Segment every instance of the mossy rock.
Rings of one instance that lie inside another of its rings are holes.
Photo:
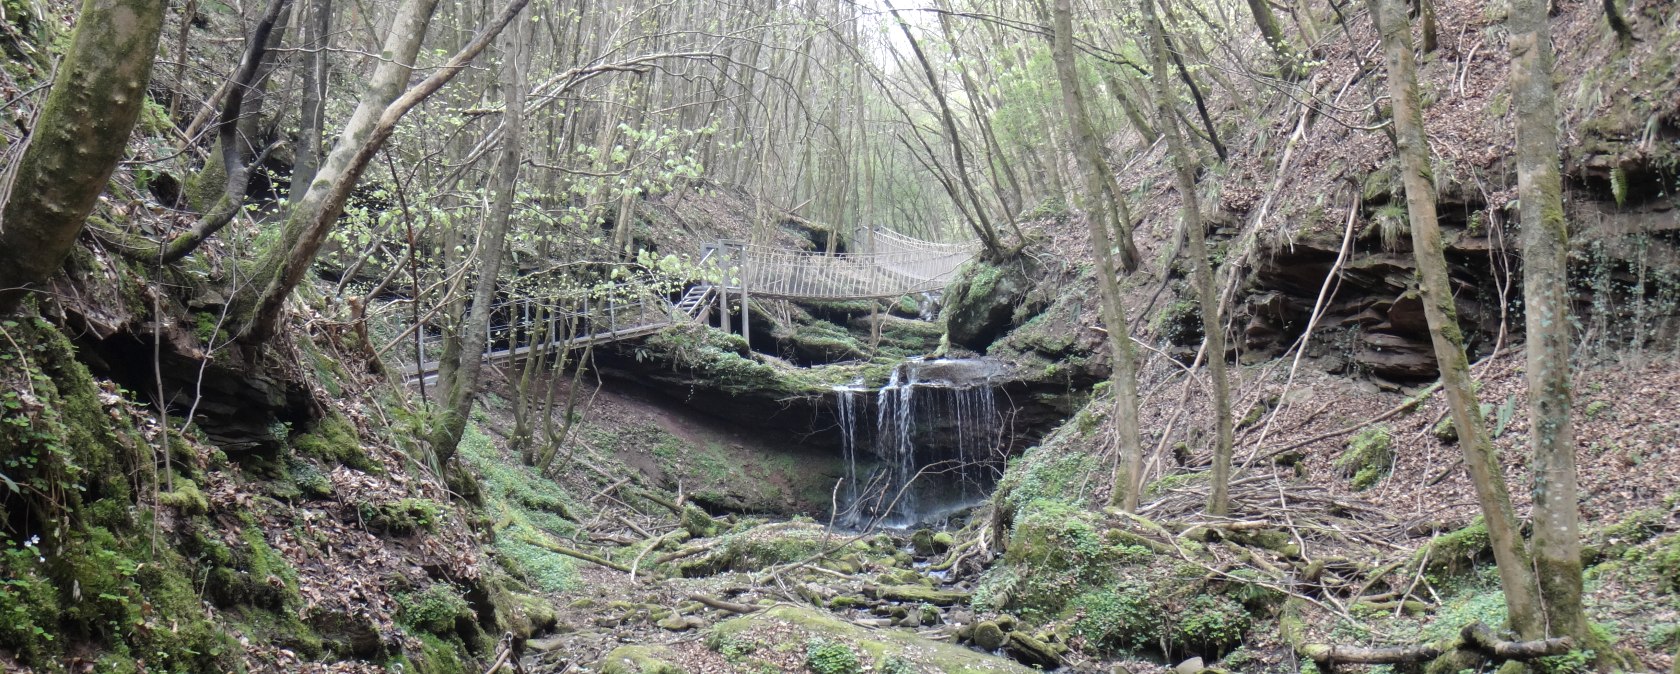
[[[1055,616],[1076,593],[1069,591],[1104,581],[1117,567],[1134,563],[1151,555],[1150,550],[1123,536],[1109,537],[1099,514],[1058,501],[1039,499],[1028,504],[1017,512],[1003,560],[1008,572],[1016,578],[1005,602],[992,608],[1019,608],[1030,615]],[[984,601],[993,600],[978,590],[975,595]]]
[[[596,666],[601,674],[688,674],[686,670],[673,663],[679,656],[664,646],[650,645],[621,646],[606,655]]]
[[[761,649],[781,650],[792,649],[809,650],[814,640],[832,644],[840,644],[857,655],[859,671],[916,671],[949,674],[1018,673],[1034,671],[1013,661],[968,649],[957,645],[923,638],[910,631],[896,630],[870,630],[839,619],[819,610],[789,605],[779,605],[762,612],[725,621],[715,626],[707,642],[723,644],[757,643]],[[616,671],[632,672],[637,670],[624,669]]]
[[[716,535],[718,527],[716,521],[703,510],[690,504],[684,506],[680,519],[680,526],[693,538],[704,538]]]
[[[971,596],[968,592],[952,590],[941,590],[919,585],[894,585],[890,586],[874,585],[865,585],[863,589],[865,596],[888,601],[916,604],[926,604],[934,606],[947,606],[967,604]]]
[[[790,522],[761,526],[741,532],[723,534],[723,544],[710,552],[680,563],[677,568],[684,577],[706,576],[725,571],[755,571],[771,566],[805,559],[814,555],[821,550],[826,534],[824,528],[812,523]]]
[[[447,506],[436,501],[422,498],[405,498],[385,503],[363,503],[360,507],[360,514],[369,529],[399,536],[411,535],[422,530],[434,530],[447,512]]]
[[[448,636],[455,633],[458,620],[472,621],[473,616],[461,590],[447,583],[435,583],[423,590],[396,595],[396,618],[401,624],[416,630],[440,636]]]
[[[1478,515],[1470,524],[1460,529],[1439,535],[1413,556],[1421,560],[1427,554],[1429,570],[1437,573],[1460,574],[1469,572],[1478,564],[1492,560],[1492,553],[1488,530],[1482,518]]]
[[[1011,328],[1031,318],[1042,306],[1028,312],[1021,312],[1029,303],[1025,302],[1033,284],[1017,265],[998,265],[974,259],[962,267],[946,290],[941,318],[950,343],[982,352]]]

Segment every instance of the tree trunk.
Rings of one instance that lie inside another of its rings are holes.
[[[1174,96],[1170,89],[1170,80],[1165,77],[1154,77],[1158,130],[1166,137],[1170,154],[1174,159],[1177,190],[1180,194],[1182,224],[1187,236],[1195,286],[1203,324],[1206,356],[1211,382],[1216,431],[1208,511],[1211,515],[1226,515],[1229,509],[1229,487],[1233,436],[1225,355],[1224,331],[1221,307],[1214,286],[1214,275],[1205,240],[1205,226],[1200,213],[1195,178],[1196,159],[1186,145],[1173,106]],[[1165,31],[1154,6],[1154,0],[1143,0],[1144,18],[1150,37],[1151,71],[1164,74],[1167,70],[1167,45]]]
[[[307,50],[302,60],[300,128],[291,181],[290,193],[302,195],[313,181],[321,161],[322,142],[328,74],[327,48],[329,41],[332,12],[332,0],[308,0],[301,27],[303,48]]]
[[[407,80],[416,54],[438,0],[406,0],[399,8],[383,52],[388,57],[380,60],[368,88],[340,138],[303,197],[294,203],[277,240],[264,250],[252,276],[252,284],[234,300],[234,315],[244,324],[239,339],[248,343],[258,343],[273,335],[287,297],[300,284],[364,170],[404,115],[462,71],[530,0],[513,0],[486,28],[429,77],[399,96],[400,88]]]
[[[11,313],[33,287],[45,282],[63,264],[121,158],[144,102],[162,28],[165,4],[162,0],[84,0],[64,61],[59,64],[50,93],[28,138],[11,185],[0,185],[0,314]]]
[[[1615,664],[1615,650],[1594,634],[1582,604],[1583,585],[1580,543],[1575,431],[1572,423],[1570,294],[1567,287],[1568,231],[1563,208],[1557,111],[1552,80],[1554,58],[1545,0],[1513,0],[1510,16],[1511,85],[1516,111],[1517,154],[1526,328],[1527,379],[1534,488],[1533,563],[1551,634],[1571,637],[1580,647],[1598,654],[1601,667]]]
[[[1086,218],[1094,253],[1104,321],[1107,325],[1112,363],[1111,378],[1119,447],[1109,504],[1131,513],[1136,510],[1139,500],[1142,457],[1139,429],[1135,355],[1117,281],[1109,221],[1115,219],[1116,201],[1122,196],[1112,186],[1112,174],[1098,149],[1100,145],[1091,127],[1075,62],[1070,0],[1054,0],[1052,8],[1052,55],[1061,89],[1063,106],[1075,143],[1077,160],[1086,179]],[[1137,253],[1130,240],[1128,223],[1113,228],[1121,237],[1122,264],[1130,271],[1137,266]]]
[[[258,156],[269,142],[268,136],[263,127],[263,114],[270,77],[278,66],[278,51],[289,28],[292,12],[283,11],[276,16],[271,28],[263,37],[261,56],[253,77],[245,92],[241,115],[237,121],[239,136],[239,156],[247,162]],[[283,4],[290,5],[289,0]]]
[[[1277,21],[1268,0],[1246,0],[1253,18],[1265,41],[1279,61],[1281,75],[1286,79],[1295,79],[1304,74],[1301,56],[1293,47]]]
[[[1488,433],[1472,386],[1437,218],[1434,187],[1428,175],[1430,169],[1410,32],[1403,0],[1368,0],[1375,18],[1387,65],[1397,153],[1399,157],[1423,304],[1446,397],[1484,517],[1500,575],[1512,628],[1524,639],[1537,638],[1545,633],[1537,587],[1525,542],[1521,539],[1502,468]]]
[[[481,236],[479,251],[479,269],[468,317],[463,328],[460,364],[449,380],[439,382],[444,398],[441,420],[431,439],[432,449],[440,464],[446,464],[456,451],[475,400],[488,339],[487,332],[498,285],[498,277],[517,188],[521,159],[526,88],[524,61],[530,56],[526,44],[533,23],[524,20],[511,32],[511,43],[504,57],[503,69],[505,106],[503,114],[503,145],[492,187],[495,193]]]

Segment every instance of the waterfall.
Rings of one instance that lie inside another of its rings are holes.
[[[856,503],[859,493],[859,489],[856,465],[856,446],[857,440],[856,413],[857,399],[866,389],[843,386],[836,386],[837,422],[841,433],[844,456],[847,466],[844,489],[844,504]]]
[[[848,470],[842,510],[844,522],[855,525],[877,520],[892,526],[909,525],[983,501],[997,476],[1006,446],[993,382],[998,366],[986,360],[912,360],[895,367],[885,385],[873,392],[874,416],[873,438],[864,426],[871,419],[866,410],[860,412],[859,403],[869,404],[868,390],[857,386],[835,387],[837,420]],[[860,479],[858,448],[867,447],[880,464]]]

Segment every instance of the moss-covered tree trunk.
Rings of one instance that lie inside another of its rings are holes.
[[[1096,266],[1103,318],[1108,327],[1112,363],[1111,376],[1119,454],[1113,476],[1110,504],[1129,512],[1135,511],[1139,501],[1139,485],[1142,460],[1138,414],[1136,359],[1118,286],[1110,221],[1116,220],[1116,211],[1125,209],[1120,193],[1112,188],[1112,173],[1098,150],[1099,144],[1089,119],[1074,58],[1071,0],[1055,0],[1052,9],[1052,55],[1061,90],[1064,113],[1075,141],[1077,161],[1087,183],[1084,195],[1086,215]],[[1116,222],[1111,228],[1121,239],[1121,258],[1128,271],[1137,266],[1137,254],[1129,235],[1129,222]]]
[[[127,141],[142,109],[160,35],[166,3],[162,0],[85,0],[68,50],[57,70],[51,90],[19,162],[15,178],[0,209],[0,314],[12,312],[31,289],[46,281],[63,264],[117,164],[125,154]]]
[[[1157,128],[1166,138],[1175,167],[1176,186],[1180,196],[1182,225],[1187,234],[1195,288],[1201,313],[1207,362],[1211,381],[1215,427],[1215,440],[1210,493],[1207,508],[1210,514],[1223,515],[1228,512],[1233,433],[1231,420],[1222,312],[1214,286],[1212,263],[1207,250],[1204,222],[1200,213],[1195,178],[1196,159],[1187,146],[1172,102],[1177,99],[1170,88],[1170,77],[1158,76],[1152,78],[1156,88]],[[1152,72],[1164,75],[1168,71],[1168,48],[1165,31],[1154,6],[1154,0],[1143,0],[1143,13],[1151,44],[1149,52]]]
[[[1545,0],[1513,0],[1509,22],[1511,66],[1510,84],[1516,109],[1517,154],[1526,331],[1527,379],[1534,488],[1533,562],[1551,634],[1571,637],[1579,646],[1597,653],[1602,669],[1617,665],[1615,651],[1594,633],[1584,612],[1575,433],[1572,421],[1570,295],[1567,287],[1568,227],[1562,203],[1561,156],[1553,75],[1553,50]]]
[[[498,279],[516,192],[521,161],[526,89],[524,62],[530,57],[526,39],[533,24],[527,20],[514,28],[503,64],[503,84],[504,100],[502,148],[491,187],[494,195],[479,241],[479,271],[474,288],[470,313],[463,325],[460,363],[447,380],[441,378],[439,387],[443,395],[443,416],[431,440],[432,449],[440,464],[446,463],[455,453],[476,397],[488,337],[487,332],[498,285]]]
[[[1512,627],[1525,639],[1539,638],[1545,631],[1536,583],[1532,572],[1527,546],[1520,536],[1504,475],[1474,392],[1450,286],[1450,279],[1437,217],[1435,189],[1428,175],[1430,168],[1411,37],[1403,0],[1367,0],[1377,26],[1386,60],[1396,142],[1424,308],[1444,390],[1483,514],[1500,576]]]
[[[1279,61],[1281,75],[1288,79],[1294,79],[1304,74],[1305,70],[1302,57],[1294,48],[1277,20],[1268,0],[1247,0],[1250,12],[1265,41]]]

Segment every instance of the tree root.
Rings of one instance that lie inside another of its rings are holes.
[[[588,553],[558,545],[533,537],[520,539],[526,542],[556,553],[587,561],[604,567],[631,574],[631,568]]]
[[[1529,641],[1509,641],[1500,639],[1490,627],[1476,621],[1465,626],[1456,638],[1435,643],[1411,646],[1364,647],[1306,642],[1298,605],[1292,602],[1286,608],[1280,626],[1283,637],[1302,656],[1313,661],[1324,672],[1334,672],[1339,664],[1362,665],[1417,663],[1427,661],[1458,652],[1493,660],[1526,660],[1564,654],[1575,648],[1571,639],[1562,637]]]
[[[757,612],[763,609],[764,607],[728,601],[696,593],[687,595],[687,599],[698,602],[710,607],[739,614],[748,614]]]

